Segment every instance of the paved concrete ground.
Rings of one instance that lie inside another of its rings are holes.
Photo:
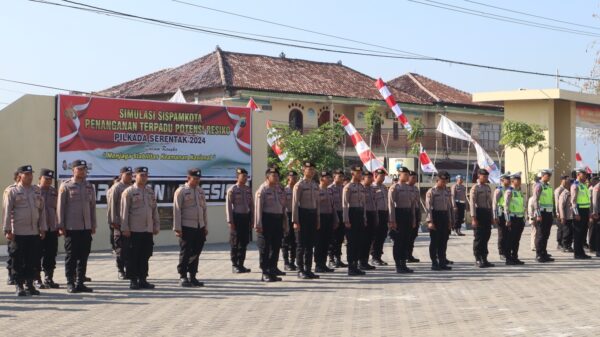
[[[259,282],[257,251],[253,245],[248,260],[253,273],[244,275],[231,275],[226,245],[210,245],[201,258],[201,275],[206,284],[205,288],[183,289],[178,287],[175,269],[178,257],[176,248],[159,250],[151,260],[151,279],[158,287],[152,291],[130,291],[124,281],[117,281],[111,253],[98,253],[91,256],[88,275],[94,279],[89,285],[95,289],[95,293],[68,295],[64,289],[43,291],[41,297],[16,299],[12,286],[0,285],[0,330],[6,336],[46,335],[53,336],[109,335],[150,336],[445,336],[600,336],[600,259],[576,261],[569,255],[555,252],[553,239],[550,252],[557,258],[557,262],[543,265],[534,262],[529,246],[529,229],[525,229],[522,242],[521,255],[526,264],[518,267],[501,265],[495,268],[479,270],[473,267],[471,249],[472,233],[468,231],[466,237],[451,237],[448,257],[455,261],[454,270],[449,272],[431,272],[427,253],[428,235],[420,235],[415,254],[425,262],[413,265],[416,272],[408,276],[395,274],[392,267],[381,268],[365,277],[349,278],[340,271],[312,281],[300,281],[294,276],[284,277],[284,282],[265,284]],[[495,232],[490,244],[491,262],[497,262]],[[64,286],[63,256],[59,256],[58,281]],[[391,262],[391,246],[386,243],[385,258]]]

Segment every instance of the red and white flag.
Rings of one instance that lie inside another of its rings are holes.
[[[246,107],[250,108],[252,112],[253,111],[258,111],[258,112],[262,111],[252,97],[251,97]]]
[[[403,113],[399,105],[396,101],[391,92],[383,80],[380,77],[375,83],[377,88],[383,97],[387,104],[392,110],[405,129],[409,132],[411,132],[412,128],[407,118]]]
[[[591,168],[588,166],[584,164],[582,157],[579,152],[576,152],[576,167],[579,168],[585,168],[586,172],[589,174],[593,173],[592,172]]]
[[[339,122],[341,123],[347,133],[351,138],[353,144],[364,166],[371,172],[384,167],[380,160],[376,158],[370,148],[350,121],[342,114],[339,118]]]
[[[269,145],[282,162],[285,162],[287,158],[287,153],[283,151],[280,146],[281,142],[280,141],[280,137],[276,129],[272,127],[271,121],[267,119],[266,124],[268,133],[267,134],[267,141]]]
[[[426,173],[437,173],[437,169],[433,163],[430,159],[423,147],[422,144],[418,144],[420,145],[419,155],[419,159],[422,171]]]

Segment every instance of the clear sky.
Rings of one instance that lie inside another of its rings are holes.
[[[521,75],[424,61],[384,59],[328,53],[262,44],[166,28],[90,13],[38,4],[22,0],[5,0],[0,2],[0,78],[5,78],[85,91],[100,90],[160,69],[177,66],[211,52],[217,44],[224,50],[277,56],[282,50],[288,57],[330,62],[341,60],[346,65],[374,77],[381,77],[388,80],[407,72],[416,72],[470,92],[556,86],[554,78]],[[198,4],[309,29],[427,55],[477,63],[545,72],[588,76],[593,63],[598,37],[583,36],[496,21],[426,6],[405,0],[387,1],[214,1],[186,0]],[[367,48],[363,46],[196,8],[167,0],[80,0],[85,3],[161,19],[211,27]],[[600,20],[592,16],[600,12],[599,1],[593,0],[520,0],[478,0],[488,4],[590,26],[596,28],[566,27],[590,31],[600,35]],[[10,103],[24,93],[56,94],[56,91],[0,82],[0,103]],[[461,0],[438,0],[446,3],[488,11],[492,9]],[[559,23],[518,16],[523,19],[565,26]],[[516,18],[517,14],[495,11],[500,14]],[[562,88],[579,90],[563,83]]]

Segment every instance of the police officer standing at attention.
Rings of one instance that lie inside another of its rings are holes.
[[[430,234],[430,242],[429,251],[432,264],[431,269],[435,271],[444,270],[451,270],[452,268],[447,265],[447,259],[446,252],[447,248],[448,234],[452,230],[453,220],[451,195],[446,185],[450,178],[449,174],[445,171],[438,171],[436,185],[428,190],[426,194],[426,200],[425,205],[427,213],[427,221]]]
[[[574,215],[574,259],[588,259],[592,257],[584,253],[584,244],[590,213],[591,200],[588,186],[586,182],[588,178],[587,173],[584,169],[577,169],[577,179],[571,186],[570,190],[571,198],[570,202]]]
[[[381,168],[376,170],[375,171],[375,179],[374,183],[371,187],[373,192],[374,199],[378,217],[378,221],[375,228],[374,239],[370,251],[372,259],[372,263],[378,266],[384,266],[389,264],[382,260],[384,242],[388,234],[389,217],[388,202],[388,189],[383,183],[388,172]]]
[[[566,183],[561,182],[561,186],[563,188],[558,197],[556,205],[557,211],[557,217],[560,224],[559,226],[562,228],[562,236],[563,240],[561,243],[563,247],[563,252],[573,252],[573,249],[571,248],[572,240],[573,216],[573,211],[570,205],[570,187],[571,183],[570,179],[566,179]]]
[[[334,269],[327,267],[327,251],[332,241],[333,232],[339,225],[337,215],[334,210],[333,199],[331,191],[327,188],[331,183],[332,177],[330,171],[322,171],[320,175],[319,196],[319,205],[320,217],[319,222],[320,226],[317,232],[317,236],[315,250],[315,272],[333,272]]]
[[[94,290],[84,285],[87,267],[87,262],[91,248],[92,236],[96,230],[96,202],[94,186],[86,180],[87,174],[87,162],[83,160],[76,160],[71,163],[73,177],[63,182],[59,189],[57,211],[59,229],[65,238],[65,271],[67,282],[67,292],[71,293],[86,292],[92,292]]]
[[[487,260],[488,253],[488,244],[491,234],[492,210],[492,202],[491,189],[488,184],[488,171],[484,169],[480,169],[478,173],[478,182],[471,188],[470,195],[470,208],[472,219],[472,224],[474,232],[474,240],[473,245],[474,255],[476,259],[476,267],[483,268],[495,266]]]
[[[147,281],[149,266],[149,260],[153,253],[153,235],[159,234],[160,224],[156,197],[153,189],[147,185],[149,172],[147,167],[138,167],[134,169],[135,175],[135,183],[124,191],[121,198],[121,231],[123,236],[129,239],[129,248],[127,252],[127,264],[126,271],[130,284],[129,288],[133,290],[144,289],[153,289],[155,286]]]
[[[365,201],[366,221],[366,225],[364,229],[364,235],[362,236],[361,249],[359,260],[359,268],[362,270],[372,270],[377,268],[369,263],[369,255],[371,246],[374,240],[375,230],[378,223],[378,213],[374,198],[374,193],[371,187],[373,180],[373,174],[368,171],[363,171],[363,176],[362,183],[365,190]]]
[[[177,268],[180,278],[180,286],[185,287],[200,287],[205,284],[197,280],[196,275],[198,271],[199,258],[204,246],[208,232],[207,209],[205,194],[203,190],[200,186],[201,170],[197,168],[188,169],[187,176],[187,182],[176,190],[174,194],[173,215],[173,230],[179,239],[180,248],[179,261]]]
[[[305,279],[314,279],[319,278],[312,270],[313,251],[316,240],[316,234],[320,227],[319,210],[319,187],[313,179],[315,174],[315,165],[311,162],[305,162],[303,165],[303,178],[294,186],[292,202],[292,221],[296,236],[297,254],[298,278]]]
[[[6,261],[6,267],[8,272],[7,285],[15,285],[15,282],[14,277],[12,273],[12,259],[9,253],[9,255]],[[13,184],[12,184],[5,188],[4,193],[7,193],[8,190],[18,184],[20,177],[19,173],[16,170],[14,173],[13,180]]]
[[[333,183],[328,188],[331,192],[334,204],[334,209],[337,215],[339,226],[334,230],[333,239],[329,248],[329,268],[345,268],[349,266],[341,261],[342,251],[342,246],[345,235],[345,228],[343,218],[342,195],[345,182],[345,175],[343,169],[336,169],[333,173]]]
[[[257,234],[257,244],[259,252],[260,267],[262,271],[262,282],[272,282],[281,281],[282,279],[276,275],[278,252],[282,243],[285,203],[285,195],[279,187],[279,172],[276,168],[272,167],[266,170],[266,180],[257,190],[255,196],[255,219],[254,224]]]
[[[40,238],[44,239],[47,230],[44,203],[39,186],[32,185],[33,177],[33,171],[31,165],[26,165],[18,168],[20,179],[16,186],[11,187],[5,190],[3,198],[3,232],[9,243],[9,254],[12,260],[11,266],[16,285],[16,296],[37,295],[41,294],[33,285],[35,274],[39,267],[39,258]],[[27,292],[22,286],[26,282]]]
[[[413,190],[413,201],[415,205],[415,219],[416,225],[411,230],[411,236],[409,242],[407,263],[417,263],[421,261],[417,258],[415,258],[413,254],[415,241],[418,236],[420,224],[421,224],[421,195],[419,187],[416,184],[418,180],[418,176],[416,172],[410,169],[409,176],[408,184]]]
[[[451,194],[453,205],[455,217],[454,230],[457,236],[465,236],[461,231],[462,225],[465,219],[465,213],[467,198],[466,192],[466,188],[464,185],[464,181],[462,175],[456,175],[456,182],[451,188]]]
[[[41,169],[39,182],[39,186],[45,207],[45,217],[47,228],[46,236],[41,240],[41,265],[45,275],[44,281],[42,284],[40,274],[38,269],[36,285],[39,288],[59,288],[59,285],[54,282],[53,277],[56,264],[56,259],[58,247],[58,239],[59,235],[58,230],[56,209],[57,201],[57,190],[52,186],[55,175],[54,171],[47,169]]]
[[[122,280],[126,279],[125,267],[127,258],[126,258],[128,243],[127,239],[121,235],[121,220],[120,216],[121,197],[124,190],[132,185],[132,167],[126,166],[120,169],[119,181],[111,186],[107,193],[107,215],[110,231],[110,240],[112,244],[113,251],[115,252],[117,269],[118,269],[118,279]]]
[[[230,233],[230,242],[231,248],[230,255],[232,263],[232,273],[247,273],[252,271],[244,266],[246,255],[247,246],[249,242],[253,218],[252,213],[254,205],[252,198],[252,192],[249,186],[246,185],[248,173],[243,167],[236,169],[237,183],[229,188],[226,195],[226,220],[228,224]]]
[[[521,178],[520,171],[509,176],[513,186],[508,187],[504,193],[504,209],[506,222],[507,245],[507,250],[505,251],[506,265],[520,265],[525,264],[518,257],[519,244],[525,224],[525,202],[521,188]]]
[[[365,275],[364,271],[358,269],[358,260],[360,256],[360,250],[361,236],[364,235],[364,229],[366,220],[365,205],[365,191],[364,187],[361,183],[362,175],[362,167],[357,165],[351,168],[352,172],[352,177],[350,182],[343,187],[342,198],[343,218],[346,231],[348,267],[348,276],[354,276]]]
[[[390,235],[393,240],[393,254],[397,273],[411,273],[414,271],[408,268],[406,264],[409,252],[409,244],[412,233],[412,228],[416,227],[415,216],[415,207],[412,187],[408,185],[409,171],[405,166],[398,170],[399,175],[399,182],[390,187],[388,194],[389,219]]]
[[[284,190],[286,199],[286,211],[289,229],[284,234],[282,244],[282,251],[284,262],[284,270],[289,271],[296,271],[297,269],[295,262],[296,260],[296,251],[297,249],[295,231],[293,230],[292,217],[292,201],[293,189],[298,181],[298,174],[294,171],[289,171],[288,174],[287,185]]]
[[[507,255],[506,252],[508,248],[507,241],[508,243],[508,235],[506,225],[506,220],[504,208],[504,193],[510,186],[510,172],[506,172],[499,177],[501,183],[496,189],[493,194],[492,206],[494,223],[498,226],[498,248],[500,259],[505,260]]]
[[[548,183],[552,175],[551,170],[548,169],[540,171],[540,180],[534,187],[532,196],[533,195],[535,201],[534,206],[534,212],[536,219],[536,236],[535,238],[536,260],[541,263],[552,262],[555,260],[547,253],[547,245],[550,234],[553,221],[554,202],[553,197],[553,191],[551,187]]]
[[[591,200],[592,212],[590,224],[590,229],[589,242],[590,250],[595,252],[596,257],[600,257],[600,199],[600,184],[596,183],[592,189]]]
[[[559,212],[558,207],[560,195],[567,188],[564,186],[570,185],[570,177],[566,175],[561,176],[561,180],[560,184],[554,191],[554,203],[556,210],[556,215],[559,219]],[[557,241],[557,249],[561,250],[564,252],[573,252],[572,247],[571,248],[572,243],[570,242],[566,247],[563,245],[564,237],[564,224],[562,221],[558,221],[557,228],[557,233],[556,237]],[[572,235],[571,240],[572,242]]]

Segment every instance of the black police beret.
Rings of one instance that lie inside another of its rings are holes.
[[[298,173],[294,171],[289,171],[288,174],[288,176],[294,176],[294,177],[298,176]]]
[[[315,164],[314,163],[310,161],[307,161],[303,163],[303,167],[308,168],[312,167],[313,169],[315,166]]]
[[[201,169],[197,168],[192,168],[187,171],[188,176],[196,177],[200,177],[202,176],[201,171]]]
[[[30,165],[25,165],[17,168],[17,173],[32,173],[34,172],[32,166]]]
[[[40,171],[40,176],[53,179],[54,177],[55,179],[55,172],[52,170],[44,168],[43,167]]]
[[[135,173],[143,173],[147,174],[148,172],[148,168],[146,167],[136,167],[134,170]]]
[[[448,172],[446,171],[439,171],[437,174],[438,178],[444,179],[445,180],[449,180],[450,178],[450,176]]]
[[[364,170],[362,173],[363,176],[373,176],[373,173],[367,170]]]
[[[121,174],[125,173],[129,173],[133,172],[132,167],[128,166],[125,166],[121,168],[120,171]]]
[[[275,174],[279,175],[279,173],[278,169],[274,167],[271,167],[267,169],[265,173],[266,175],[274,173]]]
[[[487,175],[485,176],[489,175],[489,172],[485,169],[479,169],[478,172],[479,175]]]
[[[248,171],[246,169],[242,168],[237,168],[236,170],[236,174],[248,174]]]
[[[415,171],[411,170],[409,172],[409,176],[417,176],[417,173]]]
[[[327,176],[331,177],[332,175],[330,171],[321,171],[320,176],[323,177],[327,177]]]
[[[333,174],[337,175],[340,174],[342,175],[345,174],[343,169],[335,169],[333,172]]]
[[[71,164],[71,168],[82,167],[87,168],[88,163],[84,160],[74,160]]]
[[[379,175],[382,174],[387,174],[387,171],[385,169],[381,168],[380,168],[376,170],[375,169],[375,173]]]
[[[397,172],[406,173],[410,173],[410,170],[406,167],[403,166],[399,168],[398,167]]]
[[[362,171],[362,166],[356,165],[355,165],[351,167],[351,171],[358,172],[362,172],[363,170]]]

